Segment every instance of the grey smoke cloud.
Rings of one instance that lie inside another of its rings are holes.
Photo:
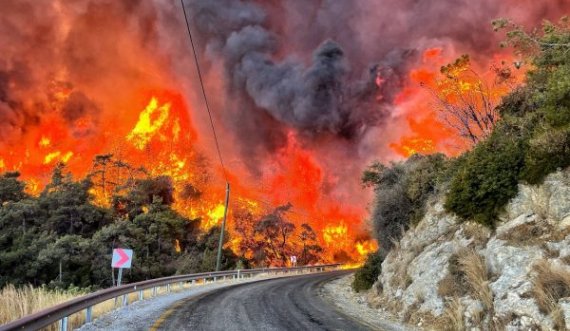
[[[286,58],[281,61],[274,60],[274,54],[282,47],[279,36],[268,28],[267,16],[259,4],[252,2],[222,0],[218,1],[192,0],[187,3],[193,18],[192,22],[198,33],[207,55],[214,57],[218,56],[223,58],[228,80],[231,82],[228,93],[238,96],[241,104],[252,105],[259,110],[267,113],[274,119],[307,135],[331,134],[348,139],[352,139],[362,134],[368,126],[378,125],[385,114],[385,108],[393,98],[397,90],[392,82],[402,83],[401,72],[394,70],[386,70],[393,85],[378,86],[375,82],[377,76],[384,68],[378,63],[371,63],[356,79],[344,50],[337,42],[329,39],[323,39],[313,52],[308,64],[293,58]],[[382,98],[377,98],[377,94],[383,94]]]

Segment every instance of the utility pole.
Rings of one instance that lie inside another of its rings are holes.
[[[230,186],[229,182],[226,182],[226,196],[224,213],[221,230],[219,240],[218,250],[217,252],[216,271],[220,271],[221,266],[222,248],[224,240],[224,236],[226,221],[227,213],[229,205]]]

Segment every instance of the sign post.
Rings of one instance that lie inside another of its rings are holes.
[[[117,248],[113,250],[112,264],[112,268],[118,268],[119,270],[118,275],[117,286],[121,286],[122,276],[122,272],[124,268],[131,268],[132,263],[133,251],[130,249]]]
[[[294,267],[296,267],[297,263],[297,256],[292,256],[290,257],[291,265]]]

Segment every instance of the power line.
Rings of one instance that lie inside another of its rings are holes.
[[[224,165],[222,156],[214,124],[212,115],[210,109],[208,100],[204,86],[201,70],[199,64],[194,42],[192,36],[191,29],[188,20],[186,9],[184,5],[184,0],[180,0],[184,15],[186,25],[193,52],[195,63],[200,84],[202,93],[205,103],[206,108],[208,113],[211,126],[219,159],[223,172],[224,177],[227,183],[228,181],[227,173]]]

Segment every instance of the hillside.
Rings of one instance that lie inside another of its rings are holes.
[[[547,176],[544,184],[538,186],[520,185],[518,194],[507,206],[494,232],[474,222],[459,222],[457,217],[444,211],[442,199],[430,200],[427,212],[417,226],[405,233],[382,263],[382,274],[373,287],[373,293],[369,297],[371,304],[391,312],[404,322],[431,329],[448,328],[462,330],[477,326],[487,329],[527,330],[531,329],[546,330],[556,329],[563,330],[570,325],[570,184],[570,169]]]
[[[371,219],[380,248],[355,275],[353,289],[360,292],[372,286],[368,298],[371,305],[392,313],[398,320],[426,329],[473,330],[567,330],[570,326],[570,182],[570,34],[569,18],[564,18],[558,23],[545,22],[541,28],[530,31],[503,19],[494,22],[495,31],[507,30],[504,46],[514,46],[514,52],[528,67],[524,84],[514,86],[495,108],[490,103],[482,80],[465,80],[465,73],[473,73],[467,54],[441,68],[441,82],[456,87],[439,99],[442,114],[456,120],[447,123],[460,135],[465,134],[471,145],[465,153],[453,158],[440,154],[422,155],[417,153],[404,161],[387,164],[374,163],[362,174],[363,185],[374,188]],[[497,79],[508,76],[510,72],[499,72]]]

